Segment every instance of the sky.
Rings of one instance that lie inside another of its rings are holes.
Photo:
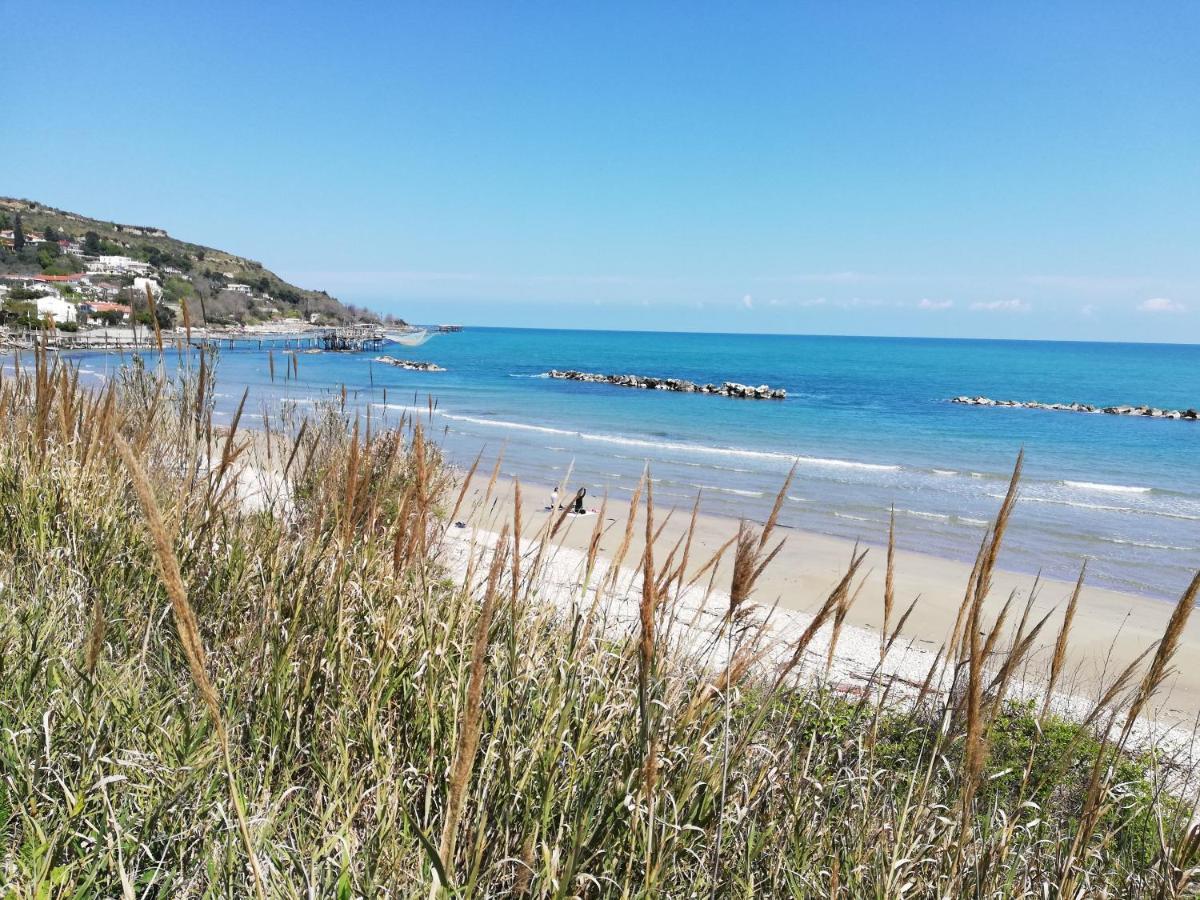
[[[1200,3],[1172,3],[576,3],[280,4],[57,3],[50,18],[15,0],[0,0],[0,32],[7,63],[0,164],[0,192],[106,219],[165,227],[175,236],[252,257],[299,284],[420,323],[634,329],[1200,342]]]

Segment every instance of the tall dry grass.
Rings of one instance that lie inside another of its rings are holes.
[[[342,401],[305,419],[286,409],[255,434],[242,428],[246,399],[227,428],[212,419],[214,361],[204,356],[171,378],[137,365],[102,391],[84,391],[75,373],[40,353],[0,383],[0,879],[9,897],[424,896],[1188,897],[1196,894],[1200,851],[1191,772],[1168,746],[1140,744],[1138,722],[1154,705],[1174,664],[1200,580],[1181,597],[1163,640],[1108,680],[1080,722],[1061,718],[1050,695],[1069,682],[1070,634],[1083,580],[1055,619],[1034,620],[1031,604],[993,595],[991,583],[1019,485],[1019,468],[975,564],[951,637],[916,687],[883,676],[915,601],[895,595],[893,540],[888,542],[884,596],[872,598],[861,587],[868,553],[860,547],[807,626],[781,652],[767,643],[756,582],[777,551],[775,514],[762,526],[746,525],[709,559],[693,561],[695,523],[668,549],[648,477],[614,534],[616,567],[604,568],[597,526],[567,596],[552,583],[563,519],[552,516],[529,536],[518,512],[497,512],[510,529],[474,540],[453,521],[480,519],[416,419],[387,430],[359,422]],[[816,637],[838,631],[853,603],[879,603],[885,625],[870,691],[846,695],[824,678],[832,652],[814,653]],[[1046,699],[1014,693],[1053,626]],[[688,602],[725,597],[714,631],[699,632]],[[498,465],[483,495],[491,508]]]

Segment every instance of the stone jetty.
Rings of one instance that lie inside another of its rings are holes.
[[[1200,417],[1200,413],[1194,407],[1183,410],[1158,408],[1151,406],[1134,406],[1126,405],[1104,406],[1076,403],[1045,403],[1034,401],[996,400],[983,396],[973,397],[964,395],[950,399],[952,403],[974,406],[1035,409],[1095,414],[1138,416],[1167,419],[1197,421]]]
[[[375,362],[385,364],[412,371],[439,372],[447,371],[445,369],[432,362],[406,360],[383,356],[373,358]]]
[[[552,370],[546,374],[551,378],[594,383],[602,383],[631,388],[688,393],[696,393],[748,399],[786,399],[786,390],[782,388],[773,388],[768,385],[751,386],[733,382],[699,384],[683,379],[620,374],[610,375],[584,372],[573,370]]]

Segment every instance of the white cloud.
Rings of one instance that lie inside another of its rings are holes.
[[[954,306],[954,300],[934,300],[927,298],[923,298],[917,305],[920,310],[938,311],[948,309]]]
[[[1029,312],[1033,307],[1029,304],[1022,300],[1014,298],[1015,299],[983,302],[975,302],[970,305],[970,310],[993,312],[1005,312],[1024,313]]]
[[[1139,304],[1137,308],[1140,312],[1155,313],[1181,313],[1185,311],[1186,307],[1182,304],[1167,298],[1158,297],[1148,299]]]
[[[1080,307],[1080,313],[1083,317],[1090,318],[1094,315],[1096,308],[1093,304],[1085,304]]]
[[[745,294],[742,298],[742,305],[748,310],[753,310],[753,297],[749,294]]]

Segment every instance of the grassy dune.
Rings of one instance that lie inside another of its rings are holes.
[[[480,546],[463,578],[449,578],[447,530],[466,491],[414,421],[379,432],[331,407],[304,421],[254,419],[259,432],[213,426],[211,361],[172,383],[132,370],[98,394],[82,391],[70,369],[40,359],[0,386],[0,897],[264,897],[441,896],[1173,897],[1194,895],[1200,878],[1200,831],[1192,825],[1194,781],[1162,748],[1131,745],[1132,726],[1170,671],[1200,580],[1181,598],[1165,635],[1129,670],[1112,673],[1105,696],[1084,722],[1069,722],[1007,695],[1035,640],[1060,628],[1047,691],[1058,681],[1072,616],[1037,622],[988,586],[1014,497],[1005,501],[981,551],[949,644],[924,684],[904,690],[881,679],[863,697],[838,694],[814,672],[805,650],[817,627],[837,629],[857,592],[861,558],[829,597],[783,667],[765,666],[744,613],[778,540],[771,523],[734,534],[720,569],[680,545],[656,546],[652,493],[640,493],[651,551],[620,562],[640,569],[638,625],[621,631],[599,625],[617,585],[588,553],[580,601],[566,608],[541,589],[539,573],[555,543],[555,521],[532,528],[516,514],[493,552]],[[706,655],[683,645],[672,611],[681,588],[719,573],[730,604]],[[249,458],[271,475],[267,495],[246,503],[244,473]],[[896,634],[906,613],[885,588],[883,621]]]

